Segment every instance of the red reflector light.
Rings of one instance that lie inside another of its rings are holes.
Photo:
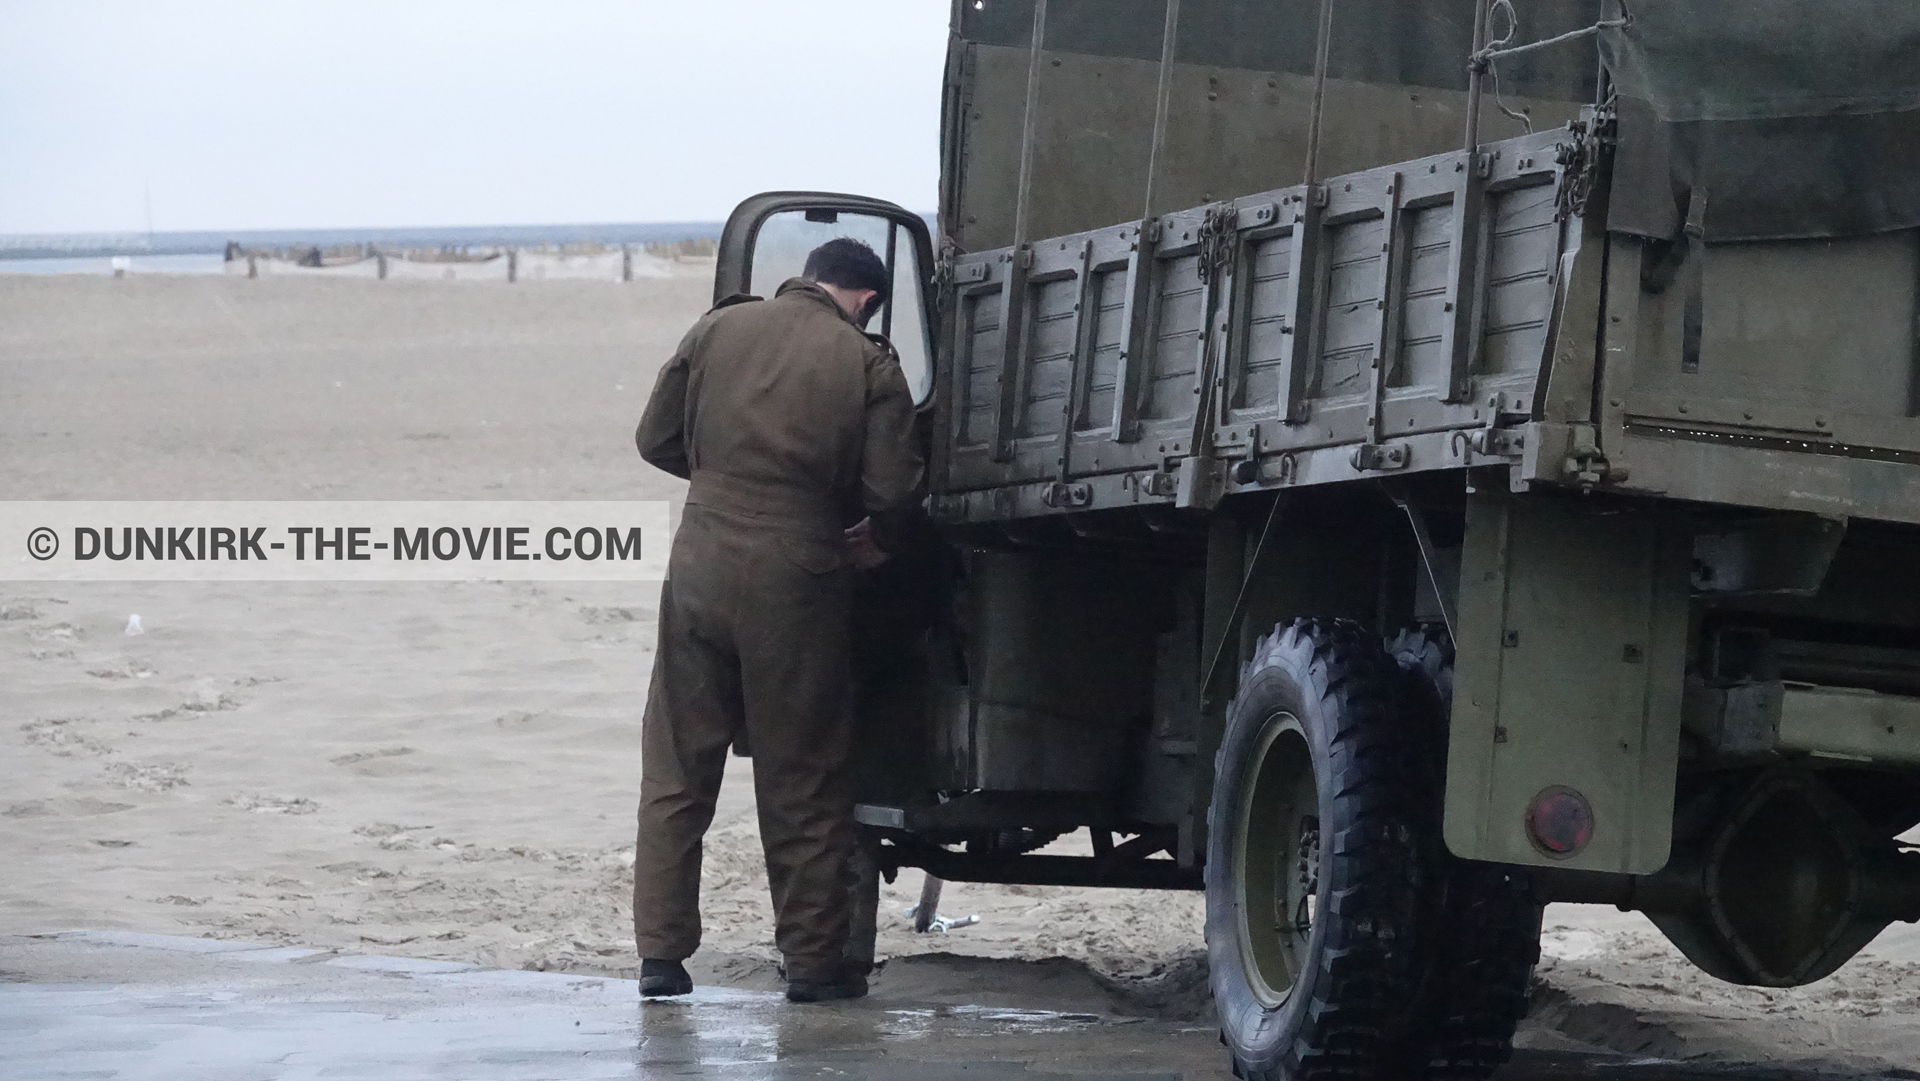
[[[1587,799],[1577,790],[1563,786],[1550,786],[1535,796],[1526,813],[1526,827],[1529,838],[1536,848],[1550,857],[1567,858],[1578,854],[1591,840],[1595,825],[1594,813]]]

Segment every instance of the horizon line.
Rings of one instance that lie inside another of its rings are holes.
[[[146,232],[134,230],[31,233],[0,233],[0,258],[50,258],[101,255],[208,254],[223,252],[229,243],[281,246],[308,244],[382,243],[415,245],[509,243],[517,241],[643,243],[719,237],[722,221],[674,221],[670,222],[609,222],[273,228],[267,229],[195,229]]]
[[[230,243],[284,246],[378,243],[415,246],[530,243],[668,243],[682,240],[719,239],[724,221],[704,221],[534,223],[510,224],[329,227],[295,227],[238,230],[204,229],[152,231],[89,231],[34,233],[0,233],[0,260],[125,255],[218,254]],[[931,212],[921,212],[930,223],[935,219]]]

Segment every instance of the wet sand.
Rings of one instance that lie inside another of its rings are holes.
[[[777,993],[702,986],[684,998],[637,1004],[633,982],[601,977],[477,969],[466,965],[192,938],[82,931],[56,938],[0,938],[0,1021],[19,1035],[0,1045],[0,1072],[13,1081],[73,1078],[203,1081],[207,1077],[324,1076],[338,1081],[412,1079],[723,1077],[771,1081],[840,1076],[880,1081],[1097,1081],[1224,1077],[1221,1053],[1210,1026],[1035,1007],[997,1008],[926,1001],[886,985],[864,1000],[819,1007],[790,1007]],[[1753,1074],[1639,1058],[1522,1050],[1499,1076],[1505,1081],[1723,1081]]]
[[[625,584],[84,584],[0,591],[0,934],[94,927],[227,937],[541,970],[631,974],[628,903],[638,745],[658,592]],[[220,278],[0,278],[0,499],[677,499],[680,485],[638,462],[630,432],[658,365],[708,301],[709,281],[694,267],[679,276],[633,282],[468,283]],[[1640,917],[1571,907],[1551,911],[1547,964],[1523,1047],[1865,1069],[1920,1062],[1920,943],[1906,926],[1827,982],[1786,993],[1727,987],[1689,969]],[[912,936],[900,911],[917,899],[919,874],[907,871],[882,897],[882,981],[928,999],[1169,1016],[1206,1024],[1200,900],[1194,895],[949,884],[941,910],[983,921],[945,936]],[[773,987],[771,934],[745,762],[735,760],[708,850],[702,978],[760,990]],[[122,633],[137,612],[147,633]]]

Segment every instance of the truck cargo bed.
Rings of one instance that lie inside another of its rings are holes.
[[[1492,435],[1502,419],[1528,418],[1552,327],[1560,263],[1581,223],[1565,206],[1565,175],[1576,137],[1563,129],[1490,145],[1480,155],[1448,154],[1250,196],[1104,229],[958,257],[948,298],[953,337],[948,385],[943,388],[944,507],[949,515],[978,519],[1159,501],[1193,504],[1238,487],[1312,483],[1506,460],[1511,447]],[[1220,464],[1214,479],[1207,468],[1180,467],[1183,460]]]
[[[1512,465],[1514,485],[1562,484],[1765,508],[1920,522],[1920,422],[1915,419],[1915,299],[1920,267],[1915,235],[1679,247],[1670,285],[1672,248],[1605,231],[1606,119],[1590,116],[1567,127],[1199,207],[1111,227],[955,257],[941,286],[945,342],[936,451],[936,511],[947,521],[986,521],[1145,504],[1205,507],[1238,492],[1487,465]]]

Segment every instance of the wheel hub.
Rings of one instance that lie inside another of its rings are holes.
[[[1281,711],[1268,718],[1247,765],[1251,780],[1243,787],[1233,864],[1233,886],[1241,923],[1242,955],[1254,997],[1269,1009],[1285,1002],[1299,974],[1316,919],[1320,884],[1321,836],[1317,787],[1305,733],[1295,716]]]

